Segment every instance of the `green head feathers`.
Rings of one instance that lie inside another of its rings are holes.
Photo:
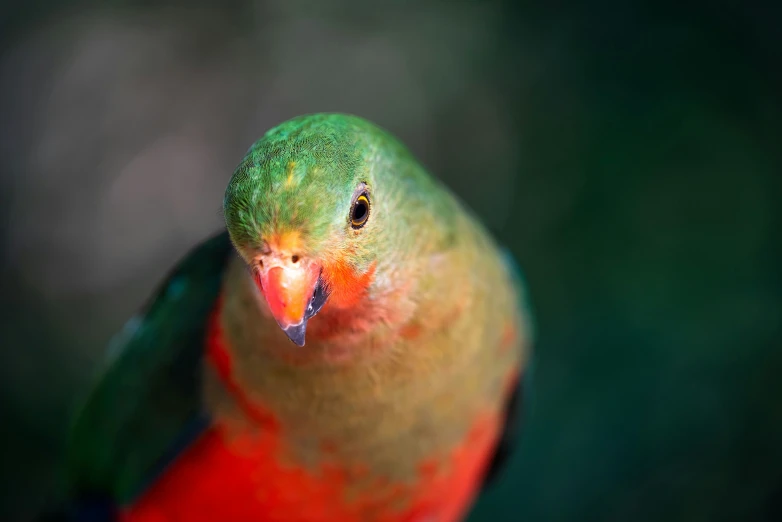
[[[294,232],[300,234],[302,254],[314,257],[345,257],[355,268],[363,268],[387,250],[388,239],[416,229],[404,229],[409,222],[431,227],[448,218],[449,197],[425,172],[399,142],[380,128],[358,117],[339,114],[318,114],[298,117],[276,126],[252,146],[232,177],[225,194],[224,211],[227,229],[240,254],[248,260],[263,247],[263,242],[276,235]],[[404,246],[396,240],[394,248]]]

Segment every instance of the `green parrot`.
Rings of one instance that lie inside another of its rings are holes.
[[[223,200],[226,231],[202,243],[180,262],[141,314],[130,320],[112,342],[108,364],[74,422],[67,455],[69,505],[60,514],[73,520],[119,520],[127,522],[288,521],[337,522],[453,522],[464,519],[489,478],[497,474],[511,450],[519,414],[521,387],[531,352],[532,328],[520,276],[510,256],[497,245],[475,217],[392,136],[366,120],[341,113],[300,116],[273,128],[251,147],[231,178]]]

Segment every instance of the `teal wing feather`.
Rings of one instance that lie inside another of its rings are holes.
[[[174,455],[208,423],[201,404],[201,370],[206,326],[220,289],[224,268],[232,249],[227,233],[221,233],[198,246],[178,264],[140,314],[130,320],[110,344],[108,364],[80,412],[72,429],[67,456],[68,477],[72,495],[104,495],[120,505],[131,501]]]

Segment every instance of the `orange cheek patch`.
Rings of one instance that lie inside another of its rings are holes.
[[[376,267],[376,263],[372,263],[367,271],[363,273],[356,272],[345,259],[340,259],[335,262],[324,266],[323,271],[324,278],[331,291],[327,304],[337,308],[348,308],[357,304],[364,297],[369,286],[373,280]]]

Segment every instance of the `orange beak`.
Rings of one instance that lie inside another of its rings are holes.
[[[309,260],[278,256],[271,254],[263,257],[258,282],[273,317],[292,342],[300,346],[305,345],[306,322],[318,312],[329,296],[320,277],[321,270],[319,265]]]

